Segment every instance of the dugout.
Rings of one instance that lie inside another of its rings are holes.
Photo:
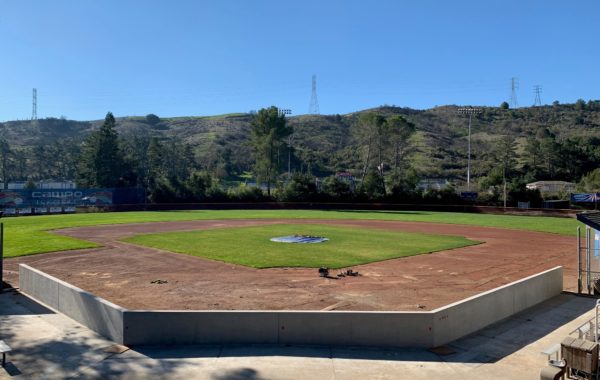
[[[585,225],[585,234],[582,235],[580,226],[577,228],[578,270],[578,292],[581,293],[585,291],[589,294],[600,294],[600,212],[586,212],[575,215],[579,221]]]

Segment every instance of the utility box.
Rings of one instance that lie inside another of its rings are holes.
[[[570,337],[566,337],[561,343],[561,351],[562,357],[566,362],[568,368],[590,374],[596,374],[598,369],[598,360],[599,348],[598,343],[582,339],[578,339]]]

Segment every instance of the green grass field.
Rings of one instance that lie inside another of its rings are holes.
[[[47,231],[64,228],[99,225],[170,221],[224,219],[244,219],[248,218],[259,219],[288,218],[389,220],[396,221],[427,222],[471,225],[537,231],[569,235],[574,235],[579,224],[575,219],[567,218],[498,215],[437,212],[405,211],[324,211],[302,210],[204,210],[200,211],[134,212],[61,215],[7,218],[2,219],[5,225],[5,256],[11,257],[62,250],[76,249],[94,247],[93,243],[52,234]]]
[[[480,243],[458,236],[444,236],[418,233],[392,232],[345,227],[334,227],[322,225],[273,225],[271,226],[244,227],[197,231],[174,232],[139,235],[126,239],[127,242],[205,258],[257,268],[282,267],[318,267],[341,268],[378,261],[421,254],[462,247]],[[316,244],[299,244],[279,243],[270,241],[271,237],[295,235],[326,236],[330,241]]]

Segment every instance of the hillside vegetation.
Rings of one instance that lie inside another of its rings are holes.
[[[483,190],[497,185],[499,176],[526,181],[556,179],[579,182],[583,175],[600,165],[600,101],[580,102],[572,104],[506,109],[495,107],[483,107],[480,114],[472,117],[472,181]],[[278,147],[277,159],[279,174],[284,175],[287,171],[289,158],[292,171],[323,177],[342,171],[349,171],[359,178],[364,165],[365,146],[357,140],[357,124],[362,113],[375,113],[384,117],[401,115],[417,128],[410,138],[410,149],[403,153],[415,178],[444,178],[460,186],[466,180],[467,152],[467,117],[457,113],[459,106],[445,106],[424,110],[383,106],[378,108],[342,115],[304,115],[288,117],[287,124],[293,128],[292,150],[288,151],[287,142]],[[159,118],[154,115],[116,118],[116,128],[125,150],[138,155],[150,154],[136,151],[155,141],[194,162],[197,170],[203,170],[219,181],[238,181],[251,177],[255,160],[250,142],[252,114],[238,113],[219,116]],[[3,175],[10,180],[75,178],[81,147],[85,139],[102,125],[102,120],[82,121],[49,118],[40,120],[11,121],[0,123],[1,137],[8,143],[11,154],[10,164]],[[174,166],[183,159],[171,158]]]

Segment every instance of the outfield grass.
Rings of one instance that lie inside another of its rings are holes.
[[[284,267],[318,267],[341,268],[394,258],[410,256],[473,245],[480,243],[458,236],[444,236],[418,233],[392,232],[345,227],[336,227],[321,225],[273,225],[269,226],[242,227],[223,229],[145,234],[127,238],[127,242],[210,259],[257,268]],[[295,235],[326,236],[330,241],[314,244],[301,244],[279,243],[270,241],[271,237]]]
[[[574,235],[579,224],[575,219],[569,218],[518,216],[462,213],[407,211],[328,211],[306,210],[203,210],[197,211],[135,212],[59,215],[6,218],[2,219],[5,225],[5,256],[12,257],[53,251],[95,247],[94,243],[52,234],[46,231],[64,228],[99,225],[170,221],[221,219],[244,219],[248,218],[263,219],[275,218],[352,219],[428,222],[485,226],[555,233],[565,235]]]

